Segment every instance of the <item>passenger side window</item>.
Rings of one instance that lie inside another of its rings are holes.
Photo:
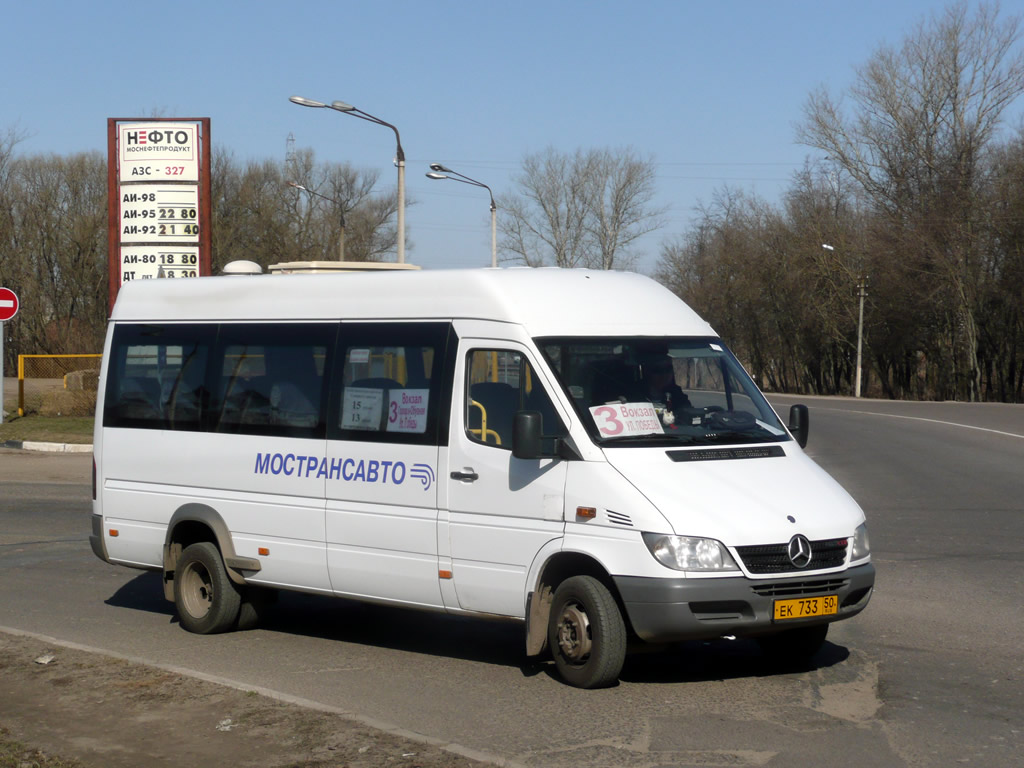
[[[441,393],[448,325],[435,323],[405,324],[352,323],[343,325],[337,376],[340,386],[333,400],[330,435],[333,439],[430,444],[437,444],[439,415],[442,400]]]
[[[550,399],[529,363],[518,351],[493,349],[489,350],[472,350],[467,357],[466,407],[464,418],[466,435],[475,442],[511,450],[515,413],[520,410],[539,411],[542,417],[543,432],[545,436],[567,436],[567,430]]]
[[[216,335],[216,325],[120,325],[115,329],[105,395],[103,419],[104,426],[198,431],[208,400],[205,379],[210,350]]]
[[[336,333],[335,326],[300,324],[269,325],[265,324],[222,325],[215,362],[216,378],[214,431],[279,436],[324,438],[325,420],[322,414],[328,355]]]

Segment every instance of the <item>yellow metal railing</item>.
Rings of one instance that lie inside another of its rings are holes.
[[[479,409],[481,414],[481,427],[478,429],[468,428],[467,431],[479,438],[482,442],[486,443],[489,436],[493,436],[496,445],[501,445],[501,439],[499,435],[495,430],[487,428],[487,416],[485,407],[480,402],[470,399],[470,407],[475,407]]]
[[[86,370],[83,363],[87,360],[100,360],[103,354],[24,354],[18,356],[18,416],[25,416],[26,407],[25,378],[49,380],[61,380],[60,389],[66,391],[68,387],[67,375]],[[91,390],[83,390],[83,399],[91,402],[93,408],[95,404],[95,392]],[[26,375],[26,367],[31,367],[30,376]],[[96,370],[100,366],[95,365]]]

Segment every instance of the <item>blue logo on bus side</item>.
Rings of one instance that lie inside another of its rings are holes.
[[[258,453],[255,460],[254,474],[320,478],[353,482],[378,483],[384,485],[402,485],[408,477],[418,481],[426,491],[435,483],[436,476],[432,467],[428,464],[414,463],[408,469],[404,462],[387,460],[342,458],[328,459],[322,457],[275,453]]]

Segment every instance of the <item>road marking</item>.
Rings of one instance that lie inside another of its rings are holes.
[[[1024,439],[1024,435],[959,423],[927,418],[863,411],[850,409],[828,408],[824,408],[816,406],[814,410],[822,410],[845,413],[850,413],[927,422],[932,423],[986,432],[1020,439]]]

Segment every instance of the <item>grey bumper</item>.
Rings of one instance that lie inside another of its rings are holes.
[[[703,579],[661,579],[621,576],[613,577],[634,631],[642,639],[649,642],[673,642],[686,640],[716,638],[724,635],[753,636],[811,624],[832,622],[852,617],[867,607],[873,588],[876,570],[871,563],[832,574],[754,580],[743,577]],[[773,618],[774,600],[817,596],[827,594],[838,595],[839,613],[821,618],[793,619],[777,622]]]

